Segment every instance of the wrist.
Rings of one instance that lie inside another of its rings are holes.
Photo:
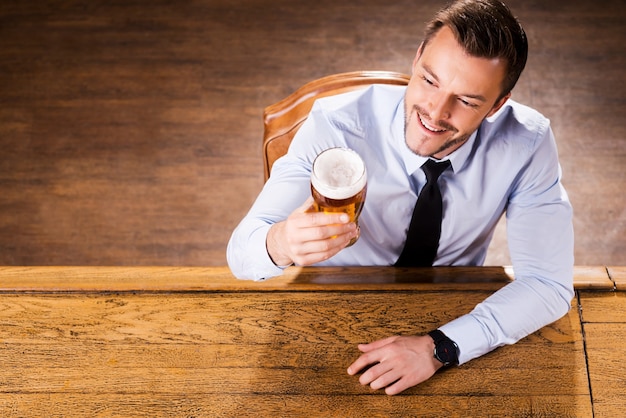
[[[286,256],[284,251],[281,251],[282,245],[279,237],[280,233],[281,223],[278,223],[271,226],[267,234],[266,241],[266,250],[271,260],[277,267],[281,268],[285,268],[290,266],[294,264],[290,257]]]
[[[432,338],[434,347],[433,352],[433,356],[436,361],[441,364],[441,367],[447,367],[453,365],[458,365],[459,361],[458,359],[459,351],[457,344],[445,335],[442,331],[435,329],[427,334]]]

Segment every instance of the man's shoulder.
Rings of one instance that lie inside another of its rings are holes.
[[[396,103],[404,97],[406,86],[388,85],[378,84],[374,84],[360,89],[321,98],[316,101],[315,107],[327,110],[336,110],[347,109],[362,110],[364,106],[374,107],[378,105],[384,104]]]
[[[368,132],[391,125],[399,105],[402,101],[406,87],[404,86],[372,85],[365,88],[319,99],[315,102],[310,115],[315,122],[322,120],[342,132],[349,132],[358,137],[363,137]]]
[[[496,140],[500,142],[522,145],[533,148],[536,146],[538,141],[545,137],[547,132],[550,128],[550,120],[538,111],[528,106],[509,99],[498,112],[483,121],[481,128],[483,140]]]
[[[535,109],[510,99],[502,106],[502,107],[499,111],[485,120],[485,124],[501,124],[505,123],[511,125],[520,125],[525,126],[529,129],[538,129],[547,125],[549,125],[549,119]]]

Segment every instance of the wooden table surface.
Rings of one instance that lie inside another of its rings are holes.
[[[626,409],[626,379],[623,364],[626,353],[626,298],[623,267],[576,267],[576,296],[568,315],[511,346],[504,347],[464,365],[437,374],[428,381],[394,397],[363,387],[345,369],[360,355],[355,345],[394,334],[420,334],[468,312],[478,303],[512,279],[512,270],[501,267],[410,269],[380,268],[290,268],[284,276],[258,283],[235,280],[226,268],[108,267],[0,267],[0,417],[47,416],[166,417],[359,417],[462,416],[621,417]]]

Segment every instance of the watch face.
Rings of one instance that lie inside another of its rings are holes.
[[[446,366],[451,364],[455,364],[458,362],[457,355],[457,350],[454,343],[449,340],[442,340],[437,343],[435,349],[435,354],[436,358]]]

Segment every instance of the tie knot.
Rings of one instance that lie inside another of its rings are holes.
[[[446,160],[441,162],[437,162],[429,158],[421,167],[425,174],[427,179],[427,183],[434,181],[436,182],[439,176],[451,165],[450,160]]]

